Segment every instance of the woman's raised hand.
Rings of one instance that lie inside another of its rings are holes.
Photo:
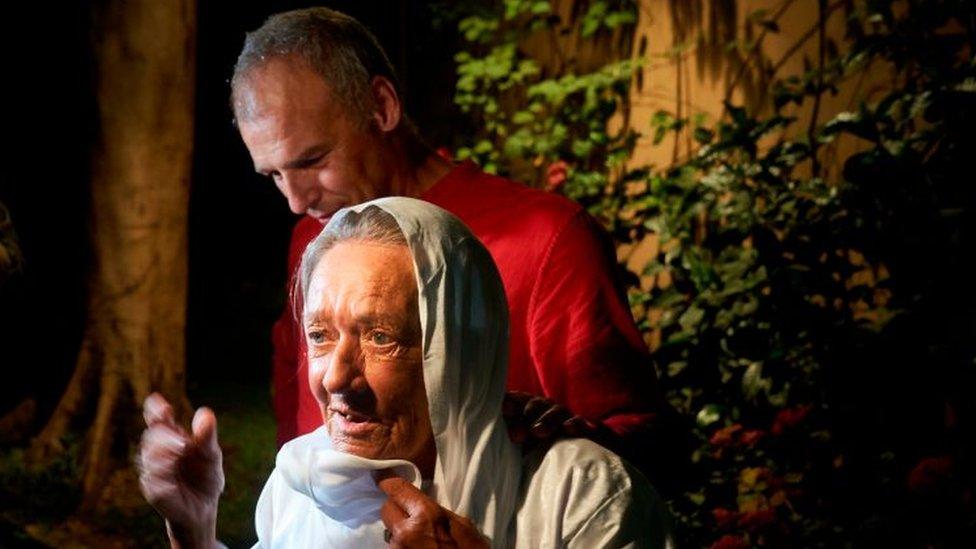
[[[224,486],[221,451],[217,441],[216,417],[209,408],[201,408],[196,411],[192,423],[192,432],[188,433],[176,423],[171,405],[159,393],[153,393],[145,401],[143,411],[147,427],[142,436],[137,458],[141,490],[146,499],[166,520],[167,529],[172,546],[184,549],[191,547],[221,547],[216,540],[216,517],[219,498]]]

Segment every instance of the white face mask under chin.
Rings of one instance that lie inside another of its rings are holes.
[[[276,465],[286,483],[294,490],[302,493],[311,499],[320,510],[334,520],[354,529],[366,523],[380,520],[379,510],[388,497],[376,485],[373,474],[376,470],[391,469],[398,476],[422,489],[422,484],[419,472],[415,465],[405,460],[372,460],[333,450],[327,435],[317,438],[316,444],[304,444],[286,445],[278,455]]]

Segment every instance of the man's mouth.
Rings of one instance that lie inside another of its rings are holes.
[[[330,211],[326,212],[315,210],[307,210],[306,214],[316,219],[324,225],[328,223],[331,218],[338,210],[337,209]]]

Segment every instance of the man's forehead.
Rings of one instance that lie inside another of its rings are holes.
[[[236,84],[234,92],[234,105],[235,115],[239,122],[270,116],[295,115],[306,115],[311,111],[320,110],[333,104],[331,86],[317,73],[311,70],[303,61],[287,57],[280,57],[271,59],[249,70]]]

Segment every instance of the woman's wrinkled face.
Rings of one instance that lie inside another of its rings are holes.
[[[324,420],[333,443],[338,450],[372,459],[404,459],[414,462],[427,477],[433,470],[435,450],[423,377],[422,340],[418,303],[418,293],[411,254],[406,246],[388,245],[354,240],[339,243],[325,253],[313,272],[305,300],[304,324],[308,353],[310,387],[321,407]]]

